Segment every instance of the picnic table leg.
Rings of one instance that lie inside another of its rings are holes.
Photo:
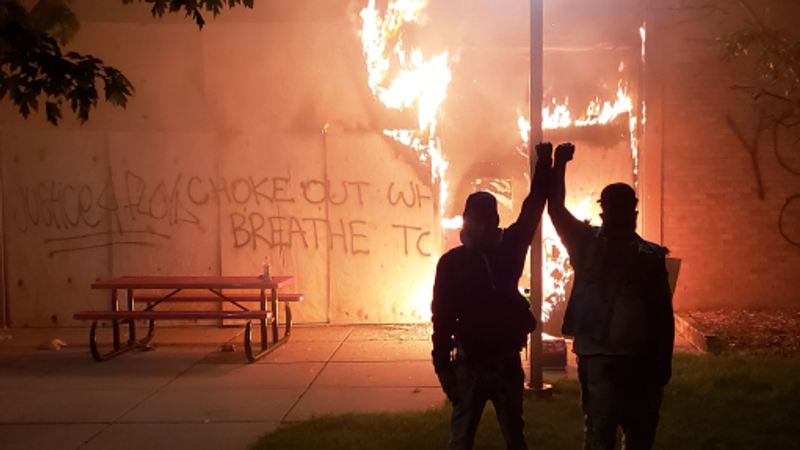
[[[132,345],[136,343],[136,334],[135,321],[129,321],[129,330],[128,345]],[[127,295],[128,311],[135,311],[134,289],[127,289]]]
[[[120,336],[119,321],[115,320],[112,321],[113,339],[113,347],[114,351],[120,350]],[[111,294],[111,311],[119,311],[119,305],[118,294],[117,289],[112,289]],[[91,334],[94,335],[94,326]]]
[[[90,351],[94,359],[100,363],[137,348],[142,348],[146,346],[152,338],[154,333],[154,321],[151,320],[148,335],[140,341],[129,341],[126,346],[123,347],[116,345],[113,350],[105,354],[101,354],[98,347],[97,336],[98,321],[94,321],[91,326],[89,342],[90,346]],[[115,325],[119,322],[117,321],[113,321]]]
[[[270,353],[287,340],[291,330],[291,311],[287,302],[285,306],[286,316],[286,331],[282,338],[279,337],[278,311],[278,303],[277,288],[272,288],[268,308],[265,290],[262,289],[260,293],[260,306],[262,311],[271,311],[273,316],[268,319],[259,319],[261,327],[260,333],[261,343],[261,349],[257,353],[253,351],[252,344],[252,326],[250,321],[247,321],[244,336],[244,344],[246,356],[249,362],[253,363],[266,354]],[[271,326],[272,338],[272,344],[268,346],[268,327]]]
[[[267,326],[268,324],[266,319],[261,319],[260,322],[261,328],[260,332],[261,336],[261,350],[262,352],[266,350],[268,346]],[[266,311],[267,309],[266,301],[265,296],[265,292],[262,288],[260,291],[260,307],[262,311]]]
[[[270,310],[273,311],[272,326],[272,340],[274,346],[280,341],[279,334],[279,313],[277,288],[272,288],[271,291],[270,306]]]
[[[260,350],[256,353],[253,352],[252,345],[252,328],[250,321],[247,321],[244,336],[244,344],[246,357],[250,363],[254,363],[262,356],[267,353],[268,347],[268,336],[267,327],[268,323],[266,319],[259,319],[260,327],[260,337],[261,345]],[[261,311],[268,311],[265,294],[265,289],[260,289],[259,306]]]
[[[94,321],[91,326],[89,342],[90,346],[90,350],[92,355],[95,360],[101,362],[104,360],[103,356],[99,352],[97,346],[96,331],[98,322]]]
[[[97,334],[98,322],[94,321],[91,327],[89,341],[91,354],[95,360],[102,362],[112,358],[135,348],[144,348],[152,339],[154,335],[155,325],[155,321],[150,319],[149,323],[148,334],[141,340],[136,339],[135,320],[112,320],[113,348],[109,353],[101,354],[98,347]],[[129,326],[129,337],[125,346],[121,346],[120,326],[120,322],[127,322]],[[117,289],[112,289],[111,294],[111,307],[112,311],[119,311],[119,297]],[[127,298],[129,310],[133,311],[135,306],[133,290],[128,290]]]
[[[289,302],[285,302],[285,327],[284,336],[280,339],[284,340],[288,339],[291,333],[292,323],[292,315],[290,306]]]
[[[244,335],[244,340],[245,354],[247,358],[250,363],[254,363],[258,358],[253,352],[252,347],[252,339],[251,322],[247,321],[245,330]]]

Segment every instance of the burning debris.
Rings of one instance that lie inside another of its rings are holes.
[[[373,0],[360,13],[360,36],[371,92],[388,110],[415,114],[415,125],[388,126],[381,133],[397,147],[401,157],[408,158],[422,178],[430,178],[435,204],[434,221],[443,235],[434,257],[457,240],[456,231],[462,227],[462,217],[446,212],[450,182],[456,182],[456,197],[473,192],[482,181],[491,180],[506,183],[500,199],[510,210],[514,209],[516,179],[527,179],[527,164],[520,163],[513,150],[527,158],[531,126],[525,114],[517,111],[517,126],[522,144],[498,149],[498,141],[485,137],[498,131],[484,130],[479,134],[492,149],[473,151],[457,150],[464,145],[483,145],[456,134],[475,133],[472,121],[458,122],[458,115],[474,114],[475,118],[488,113],[474,109],[474,100],[485,100],[480,94],[496,95],[504,92],[496,89],[479,91],[482,76],[487,80],[495,80],[482,71],[486,63],[468,57],[478,55],[473,47],[460,48],[455,46],[436,52],[425,51],[414,38],[417,32],[429,22],[428,11],[431,0],[389,0],[380,6]],[[614,158],[622,158],[610,175],[615,180],[605,180],[603,176],[582,177],[593,180],[575,191],[583,197],[568,199],[568,206],[578,217],[588,220],[596,213],[593,195],[601,186],[599,182],[618,181],[619,174],[627,172],[621,179],[636,183],[639,138],[644,120],[644,104],[635,100],[637,65],[645,61],[645,30],[643,25],[635,34],[641,41],[641,55],[637,44],[620,53],[615,45],[607,48],[608,54],[595,78],[573,79],[581,85],[574,93],[567,82],[560,80],[556,90],[548,88],[550,100],[542,106],[542,124],[546,140],[581,142],[586,146],[613,149]],[[569,293],[573,275],[566,252],[549,221],[543,221],[543,271],[544,291],[543,319],[557,317]],[[560,46],[551,61],[554,73],[579,62],[573,51],[561,52]],[[448,102],[449,117],[457,119],[444,131],[451,139],[443,145],[442,131],[443,105],[448,96],[448,88],[455,89],[454,101]],[[451,87],[454,63],[459,59],[458,83]],[[450,160],[457,160],[459,174],[447,173]],[[607,158],[603,155],[588,164],[594,164]],[[596,51],[584,55],[595,61]],[[581,109],[574,108],[572,103],[587,105]]]

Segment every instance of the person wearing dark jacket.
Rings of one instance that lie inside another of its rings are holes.
[[[636,230],[638,200],[632,187],[623,183],[613,183],[603,188],[600,198],[602,226],[597,228],[575,218],[565,207],[565,170],[574,153],[572,144],[562,144],[556,149],[548,211],[557,232],[568,252],[575,275],[573,290],[566,309],[562,331],[564,335],[574,337],[573,350],[578,356],[578,372],[582,390],[582,403],[585,419],[584,450],[614,450],[618,427],[622,429],[622,449],[627,450],[649,450],[654,442],[664,387],[670,379],[674,336],[672,300],[665,260],[667,249],[639,237]]]
[[[477,427],[487,401],[492,401],[508,449],[527,449],[523,428],[522,408],[524,384],[524,373],[519,354],[527,341],[527,334],[534,330],[536,325],[527,301],[519,292],[518,283],[523,271],[527,252],[540,221],[547,195],[547,181],[552,163],[552,144],[543,143],[536,146],[537,162],[530,193],[524,201],[518,220],[505,230],[498,228],[499,220],[496,197],[487,192],[475,192],[468,197],[463,215],[464,224],[461,234],[462,245],[447,252],[438,262],[432,303],[433,341],[433,364],[443,389],[453,405],[449,446],[451,450],[472,448]]]

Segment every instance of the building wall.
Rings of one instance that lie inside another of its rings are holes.
[[[126,110],[101,103],[83,126],[68,117],[55,129],[40,114],[23,121],[7,104],[1,105],[0,146],[2,153],[3,226],[8,322],[13,326],[71,326],[74,311],[107,307],[108,294],[88,289],[93,280],[118,275],[238,275],[259,273],[262,258],[270,256],[274,273],[296,275],[294,291],[306,293],[306,301],[295,309],[297,322],[364,323],[418,322],[428,320],[434,263],[443,243],[437,236],[436,197],[427,170],[408,149],[383,139],[382,128],[401,128],[409,116],[388,114],[370,92],[349,1],[292,2],[287,0],[257,2],[255,10],[229,9],[201,30],[184,17],[152,18],[146,4],[123,5],[101,0],[74,0],[83,27],[69,49],[94,54],[125,72],[137,89]],[[647,59],[643,86],[648,122],[639,165],[644,236],[664,243],[683,264],[675,298],[677,309],[797,306],[800,287],[800,181],[795,132],[780,135],[782,166],[763,136],[757,154],[764,199],[760,198],[750,155],[727,123],[729,115],[746,136],[753,136],[755,125],[750,99],[728,88],[742,80],[743,66],[721,62],[712,38],[743,24],[741,14],[711,14],[684,1],[650,0],[642,12],[647,23]],[[527,65],[523,30],[512,32],[499,12],[492,26],[482,13],[470,18],[487,30],[503,29],[511,37],[481,44],[490,33],[463,37],[464,51],[454,70],[453,86],[462,90],[449,101],[452,109],[442,122],[443,145],[452,151],[450,212],[458,213],[472,177],[513,178],[516,206],[525,192],[527,162],[517,154],[516,118],[525,102]],[[608,167],[605,149],[577,161],[569,179],[576,202],[597,192],[586,187],[609,177],[629,180],[628,161]],[[569,36],[570,14],[554,17],[550,36]],[[591,61],[556,75],[587,81]],[[790,2],[774,2],[784,11],[772,18],[798,18]],[[517,10],[515,26],[526,25]],[[628,154],[620,143],[613,154]]]
[[[659,131],[648,135],[646,151],[660,146],[662,151],[663,205],[661,221],[663,243],[683,262],[674,304],[679,309],[738,308],[764,308],[800,305],[800,279],[797,275],[800,267],[800,171],[797,142],[800,133],[797,129],[779,131],[779,151],[795,174],[780,165],[772,147],[772,139],[768,132],[755,141],[757,115],[749,96],[730,87],[750,83],[748,66],[741,61],[731,63],[720,61],[721,52],[713,39],[725,33],[746,26],[747,18],[738,4],[718,3],[721,9],[693,8],[686,2],[651,1],[648,11],[648,82],[655,120],[651,128]],[[793,2],[772,2],[767,19],[775,25],[795,25],[799,12]],[[738,129],[749,146],[756,145],[755,158],[763,191],[762,199],[753,160],[734,129]],[[756,13],[763,13],[767,6],[754,6]]]
[[[433,192],[430,177],[403,157],[407,151],[382,138],[357,36],[344,1],[320,12],[282,1],[251,10],[225,11],[225,20],[211,21],[201,32],[191,20],[180,17],[152,18],[145,4],[124,5],[102,0],[83,0],[74,2],[83,27],[69,49],[97,55],[123,71],[137,88],[126,110],[101,103],[83,126],[68,118],[56,129],[39,114],[24,121],[5,103],[0,134],[3,162],[3,211],[8,311],[11,326],[71,326],[74,311],[108,308],[108,293],[92,291],[88,286],[97,279],[125,275],[258,275],[264,256],[271,258],[274,274],[292,274],[297,280],[291,291],[306,293],[306,301],[294,308],[296,322],[371,323],[417,322],[428,319],[435,256]]]

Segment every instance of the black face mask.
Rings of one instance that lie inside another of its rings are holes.
[[[502,240],[503,232],[502,228],[491,228],[487,229],[484,225],[480,224],[468,225],[463,228],[460,234],[461,242],[468,248],[480,250],[486,250],[496,248]]]
[[[602,226],[604,234],[611,239],[620,239],[632,237],[636,232],[636,224],[638,213],[637,211],[630,211],[632,212],[616,213],[602,213],[601,216],[603,222]]]

